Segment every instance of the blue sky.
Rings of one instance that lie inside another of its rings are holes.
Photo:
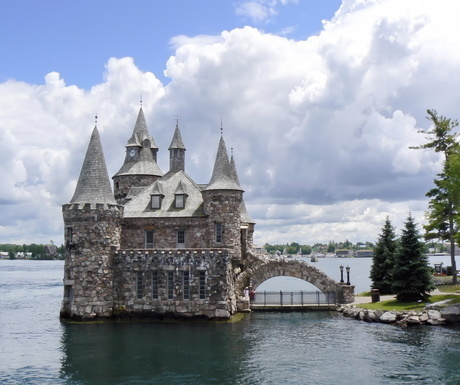
[[[292,39],[303,39],[322,30],[322,19],[331,19],[341,2],[336,0],[314,1],[287,1],[285,6],[278,1],[254,2],[261,14],[250,12],[246,1],[204,0],[191,1],[185,0],[172,0],[164,1],[142,0],[124,1],[120,0],[38,1],[3,0],[0,6],[0,81],[14,79],[41,85],[45,75],[52,71],[58,72],[66,79],[66,83],[88,88],[102,81],[103,66],[109,57],[133,57],[139,68],[153,73],[164,82],[169,81],[163,75],[166,61],[174,52],[170,39],[176,36],[217,35],[226,30],[252,25],[268,33],[283,34]]]
[[[417,131],[431,127],[425,110],[435,109],[442,115],[459,120],[460,80],[460,24],[456,18],[460,11],[459,0],[384,0],[300,1],[290,0],[180,1],[2,1],[0,5],[0,162],[0,243],[63,242],[62,207],[73,194],[96,114],[109,174],[114,176],[123,162],[126,144],[134,127],[142,95],[144,112],[150,132],[160,149],[157,162],[164,173],[169,169],[168,150],[177,116],[186,148],[186,172],[198,183],[209,183],[223,121],[225,143],[233,149],[247,208],[256,223],[255,242],[259,244],[294,242],[305,244],[334,241],[375,241],[388,215],[398,230],[410,211],[418,224],[423,224],[427,201],[425,196],[442,164],[440,157],[431,152],[408,149],[425,141]]]

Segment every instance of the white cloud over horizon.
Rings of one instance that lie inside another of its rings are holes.
[[[117,172],[124,159],[124,146],[131,134],[139,108],[140,94],[150,132],[159,147],[159,165],[165,173],[168,166],[168,151],[177,113],[186,148],[186,172],[198,183],[207,183],[210,177],[222,121],[227,145],[233,149],[248,210],[256,222],[255,242],[262,243],[350,241],[375,241],[387,215],[399,229],[410,211],[417,222],[422,223],[427,205],[425,194],[441,164],[440,157],[431,152],[410,150],[409,146],[424,143],[424,137],[416,131],[430,127],[425,117],[426,109],[433,108],[443,115],[457,119],[460,90],[460,27],[455,19],[460,6],[455,0],[385,1],[344,0],[342,6],[318,35],[299,41],[267,33],[251,27],[238,28],[222,32],[218,35],[178,36],[170,40],[175,53],[167,60],[165,74],[170,83],[162,83],[157,75],[139,68],[132,57],[109,58],[105,66],[104,81],[87,90],[69,84],[56,72],[46,73],[44,84],[35,85],[11,79],[0,84],[0,150],[3,157],[0,174],[3,185],[0,191],[0,243],[63,242],[61,206],[69,201],[73,193],[96,115],[110,176]]]

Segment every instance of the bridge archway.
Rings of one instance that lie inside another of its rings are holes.
[[[256,291],[258,286],[269,279],[281,276],[288,276],[300,279],[308,282],[315,286],[324,293],[329,292],[336,292],[336,297],[339,303],[345,303],[352,302],[354,298],[353,289],[355,287],[344,286],[337,282],[315,267],[302,260],[296,259],[291,259],[283,257],[257,257],[252,259],[251,264],[238,277],[236,283],[236,288],[238,293],[242,293],[244,288],[250,282]],[[346,294],[343,292],[347,288],[350,293]]]

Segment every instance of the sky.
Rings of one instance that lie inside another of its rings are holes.
[[[169,169],[168,152],[177,117],[186,148],[186,172],[198,183],[209,183],[222,125],[229,152],[233,152],[248,211],[256,223],[255,244],[297,242],[303,244],[334,241],[375,242],[388,215],[398,234],[410,212],[422,229],[427,204],[426,192],[433,186],[433,180],[442,165],[442,158],[434,152],[408,149],[427,141],[418,131],[431,128],[426,112],[427,108],[453,119],[459,119],[460,75],[460,3],[456,0],[233,0],[110,1],[2,0],[0,7],[0,205],[0,243],[63,243],[62,205],[71,201],[96,115],[109,174],[113,176],[123,164],[126,143],[132,133],[141,102],[150,132],[159,148],[158,163],[164,173]]]

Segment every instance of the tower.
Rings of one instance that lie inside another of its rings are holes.
[[[185,153],[186,149],[182,139],[178,123],[176,123],[174,134],[170,145],[168,149],[170,152],[170,171],[172,172],[181,171],[185,171]]]
[[[157,163],[157,156],[158,148],[153,138],[149,134],[142,106],[139,111],[132,135],[125,146],[126,152],[124,163],[118,172],[113,176],[114,186],[114,196],[118,203],[123,204],[127,202],[130,198],[129,193],[132,187],[144,187],[151,184],[163,175]]]
[[[239,185],[232,171],[225,143],[223,136],[221,136],[219,143],[215,162],[212,175],[209,183],[203,191],[204,209],[208,217],[208,233],[210,237],[209,244],[212,247],[223,247],[233,249],[233,258],[241,259],[241,240],[240,236],[241,216],[241,206],[243,198],[243,190]]]
[[[116,202],[113,196],[97,127],[95,127],[92,134],[84,160],[74,195],[69,204],[63,205],[63,213],[65,229],[65,241],[66,247],[64,271],[64,295],[61,311],[61,317],[71,319],[91,319],[99,317],[108,317],[112,315],[113,303],[113,273],[112,264],[113,252],[120,247],[120,239],[122,208]]]

